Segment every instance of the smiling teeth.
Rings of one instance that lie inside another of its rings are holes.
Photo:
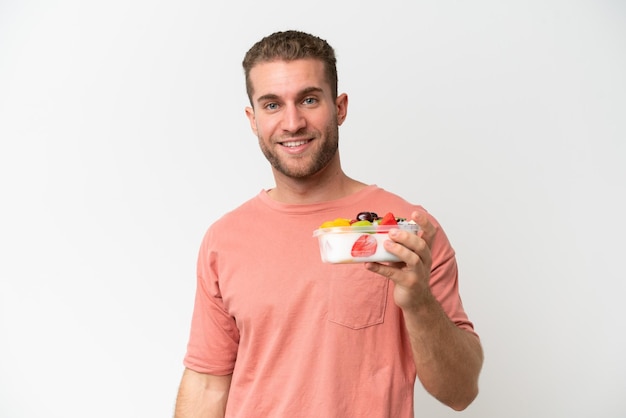
[[[295,147],[303,145],[307,143],[309,141],[303,140],[302,141],[284,142],[283,145],[287,147]]]

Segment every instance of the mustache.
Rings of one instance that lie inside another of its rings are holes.
[[[304,130],[298,130],[297,132],[288,134],[281,135],[276,138],[276,142],[280,142],[300,140],[308,140],[316,138],[319,136],[317,133],[309,131],[302,129]]]

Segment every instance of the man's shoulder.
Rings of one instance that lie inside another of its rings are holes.
[[[403,208],[408,207],[423,209],[421,205],[416,203],[412,203],[408,198],[393,191],[388,190],[378,186],[374,186],[372,189],[372,198],[384,205],[388,205],[394,207],[399,207]]]
[[[213,223],[210,228],[222,227],[224,225],[230,225],[243,223],[251,219],[251,218],[258,209],[259,198],[258,195],[247,200],[230,210],[226,212],[216,220]]]

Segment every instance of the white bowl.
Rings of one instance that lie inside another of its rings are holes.
[[[394,225],[348,226],[321,228],[314,231],[313,236],[318,238],[321,258],[323,262],[337,264],[371,262],[395,262],[400,261],[396,256],[388,252],[384,248],[383,242],[389,239],[388,234],[389,229],[401,229],[417,233],[419,229],[418,224],[408,223]]]

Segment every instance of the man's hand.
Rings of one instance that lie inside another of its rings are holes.
[[[389,264],[373,263],[365,263],[366,268],[390,279],[395,283],[394,298],[396,304],[403,310],[409,310],[416,309],[424,301],[432,300],[429,283],[432,261],[430,245],[437,230],[424,213],[416,211],[411,214],[411,219],[419,225],[420,229],[417,235],[412,233],[398,229],[392,229],[389,233],[389,240],[384,243],[385,249],[399,258],[403,261]]]

